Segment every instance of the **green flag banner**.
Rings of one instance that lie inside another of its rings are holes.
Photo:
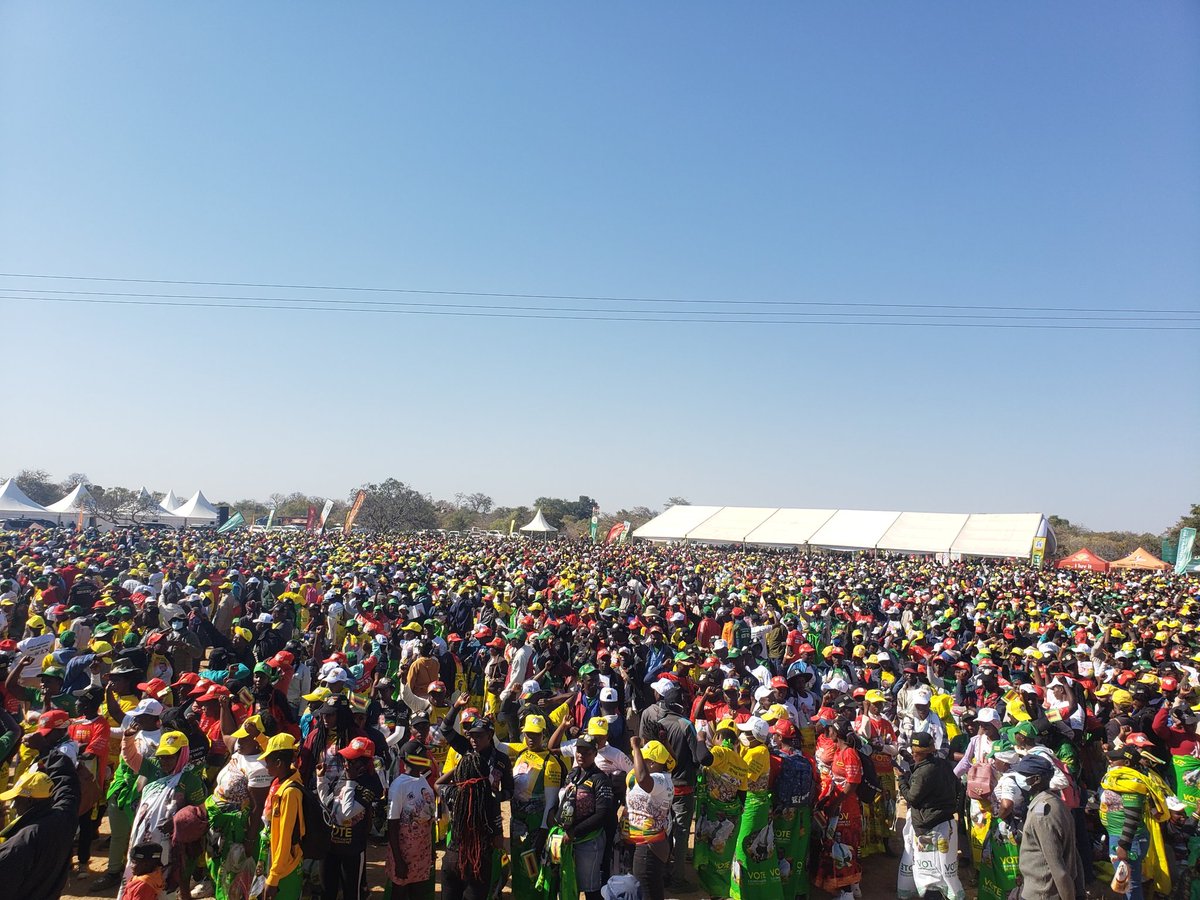
[[[231,517],[222,525],[216,530],[218,534],[231,531],[246,524],[244,518],[240,512],[235,512],[235,514]]]
[[[1174,572],[1179,575],[1187,571],[1192,559],[1195,545],[1197,530],[1191,527],[1186,527],[1181,529],[1178,540]]]

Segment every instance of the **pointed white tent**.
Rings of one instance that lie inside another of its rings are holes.
[[[168,512],[172,513],[183,504],[174,494],[173,490],[169,490],[159,503],[160,506]]]
[[[90,511],[94,510],[96,505],[93,497],[85,484],[79,483],[67,495],[54,503],[47,505],[46,509],[51,512],[60,513],[76,513],[80,510]]]
[[[180,523],[180,519],[171,511],[155,500],[152,494],[143,486],[136,500],[122,507],[119,511],[123,518],[131,522],[155,522],[176,525]]]
[[[12,478],[0,485],[0,519],[29,517],[30,516],[47,518],[47,510],[30,499],[20,488]]]
[[[193,496],[172,512],[173,517],[184,520],[184,524],[204,524],[214,522],[219,518],[219,512],[207,499],[199,489]]]
[[[60,524],[67,524],[75,521],[81,511],[88,515],[95,514],[96,504],[86,485],[79,483],[64,497],[46,507],[47,511],[55,514],[56,521]]]
[[[557,532],[557,529],[550,525],[545,519],[539,507],[532,520],[528,523],[519,529],[521,532],[532,535],[539,535],[546,538]]]

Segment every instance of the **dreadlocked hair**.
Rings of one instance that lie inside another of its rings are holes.
[[[485,837],[489,835],[490,825],[486,801],[490,789],[481,755],[477,752],[470,752],[461,758],[455,770],[454,779],[449,786],[446,795],[451,817],[450,833],[458,846],[460,861],[460,869],[468,879],[477,880],[481,878],[484,855],[487,851]]]

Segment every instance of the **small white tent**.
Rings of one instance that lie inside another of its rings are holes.
[[[547,540],[558,531],[546,521],[539,507],[533,519],[518,530],[531,536],[539,536]]]
[[[202,525],[216,522],[219,517],[219,512],[207,499],[199,489],[194,495],[172,512],[173,518],[182,519],[185,525]]]
[[[76,521],[80,512],[85,513],[85,525],[87,517],[94,515],[96,508],[96,503],[85,484],[79,483],[64,497],[46,507],[47,511],[54,514],[56,521],[60,524],[70,524]]]
[[[54,518],[47,515],[47,510],[30,499],[20,488],[12,478],[0,485],[0,519],[33,517],[38,518]]]
[[[125,505],[118,511],[123,524],[128,524],[152,522],[174,525],[181,524],[181,520],[172,512],[157,501],[144,486],[140,491],[137,499]]]
[[[182,505],[182,502],[174,495],[173,490],[169,490],[159,503],[160,506],[168,512],[172,513]]]

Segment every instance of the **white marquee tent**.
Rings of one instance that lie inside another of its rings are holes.
[[[47,519],[54,517],[48,516],[45,508],[31,500],[20,488],[12,478],[0,485],[0,519],[33,517]]]
[[[1054,535],[1045,516],[1039,513],[1013,514],[971,514],[819,509],[673,506],[632,532],[634,538],[656,542],[683,541],[700,543],[787,547],[809,547],[842,550],[880,550],[909,553],[999,557],[1029,558],[1035,537],[1047,537],[1047,555],[1054,553]]]
[[[81,511],[90,515],[96,512],[96,503],[85,484],[79,483],[67,495],[54,503],[47,505],[46,510],[53,514],[58,524],[67,524],[75,521]]]
[[[219,517],[219,512],[207,499],[199,489],[195,494],[172,512],[174,518],[182,520],[184,525],[201,525],[216,522]]]
[[[173,490],[169,490],[159,503],[160,506],[169,513],[172,513],[184,503],[174,495]]]
[[[538,508],[532,520],[525,525],[520,527],[520,531],[529,535],[535,535],[547,538],[556,533],[558,529],[550,525],[544,517],[540,508]]]

